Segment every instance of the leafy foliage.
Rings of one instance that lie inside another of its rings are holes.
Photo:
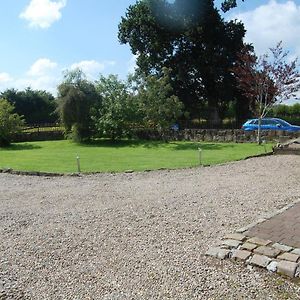
[[[237,6],[237,1],[235,0],[225,0],[222,4],[222,6],[221,7],[223,12],[226,12],[233,8]],[[245,1],[243,0],[242,0],[243,2]]]
[[[58,117],[55,113],[56,105],[55,99],[52,94],[46,91],[36,90],[32,90],[31,88],[27,88],[23,91],[19,91],[14,89],[8,89],[1,93],[0,97],[8,100],[15,108],[16,114],[23,115],[25,120],[27,124],[38,124],[53,123],[57,121]]]
[[[14,106],[4,99],[0,99],[0,147],[4,146],[8,146],[10,144],[12,136],[16,133],[20,131],[22,126],[24,125],[24,121],[22,119],[18,114],[14,113]]]
[[[102,98],[101,104],[93,109],[93,114],[92,119],[95,125],[96,131],[98,136],[103,137],[101,136],[107,137],[113,140],[129,135],[130,135],[131,129],[137,115],[137,108],[135,98],[130,94],[126,83],[118,79],[117,75],[110,75],[107,77],[101,76],[99,80],[96,83],[96,88],[98,95]]]
[[[209,117],[217,123],[231,100],[239,101],[241,94],[230,71],[236,60],[238,54],[244,45],[243,40],[245,32],[243,24],[235,21],[225,22],[215,8],[212,0],[196,1],[177,0],[172,4],[164,0],[144,0],[129,7],[119,26],[119,39],[121,43],[129,44],[133,53],[137,56],[137,63],[139,71],[148,75],[153,74],[161,76],[164,67],[172,70],[170,76],[174,93],[184,104],[186,109],[190,114],[191,118],[200,116],[202,107],[206,106],[209,112]]]
[[[270,110],[269,115],[273,117],[276,117],[281,118],[295,125],[300,125],[300,103],[296,103],[293,105],[283,105],[285,104],[274,105]]]
[[[266,54],[258,58],[254,53],[246,49],[240,54],[240,60],[233,69],[233,71],[236,77],[239,87],[247,98],[250,100],[251,107],[258,119],[260,126],[261,119],[265,117],[271,108],[276,104],[278,104],[290,99],[297,98],[296,92],[300,90],[300,75],[296,59],[289,62],[287,59],[288,52],[283,51],[282,42],[279,42],[274,48],[270,48],[271,55]],[[260,144],[260,127],[259,125],[258,136],[258,141]]]
[[[144,78],[142,78],[138,88],[138,92],[137,96],[140,109],[138,110],[142,113],[144,124],[148,127],[153,127],[159,131],[170,128],[170,125],[174,123],[181,116],[183,112],[183,104],[178,97],[173,94],[173,89],[170,83],[170,70],[163,68],[163,74],[160,78],[154,75],[149,75]]]
[[[58,87],[58,110],[62,123],[65,127],[66,133],[71,133],[72,139],[79,142],[86,139],[90,138],[93,128],[91,120],[91,109],[99,100],[96,90],[93,84],[87,80],[84,74],[81,70],[75,70],[65,72],[64,80]]]

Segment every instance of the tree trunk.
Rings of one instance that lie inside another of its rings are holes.
[[[257,137],[257,141],[258,145],[261,145],[262,144],[261,135],[261,129],[262,119],[260,116],[258,119],[258,126]]]
[[[209,121],[211,125],[212,128],[220,128],[221,122],[221,120],[217,107],[210,107],[209,112]]]

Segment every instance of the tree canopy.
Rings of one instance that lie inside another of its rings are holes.
[[[237,55],[244,46],[243,41],[245,30],[242,23],[235,21],[225,22],[221,17],[218,10],[214,8],[213,0],[205,0],[201,1],[195,0],[177,0],[172,4],[164,0],[142,0],[129,7],[119,26],[119,39],[121,43],[130,45],[132,51],[137,57],[138,72],[161,75],[164,67],[171,70],[171,82],[175,94],[184,104],[191,117],[198,117],[205,106],[211,119],[218,123],[223,112],[229,101],[236,100],[241,96],[236,88],[236,84],[230,70],[237,58]]]
[[[225,0],[222,4],[222,8],[223,12],[226,12],[233,8],[237,6],[237,1],[235,0]],[[243,2],[245,1],[243,0],[242,0]]]
[[[91,110],[93,106],[99,99],[93,84],[87,80],[85,75],[80,69],[72,71],[68,71],[65,73],[64,80],[58,87],[58,113],[67,133],[71,133],[74,140],[79,141],[89,138],[92,130],[91,115]]]
[[[8,146],[10,144],[12,136],[19,131],[24,124],[22,117],[15,113],[14,112],[14,106],[5,99],[0,99],[0,147],[4,146]]]
[[[5,99],[9,101],[14,107],[16,113],[23,116],[27,124],[38,124],[53,123],[57,121],[57,115],[55,114],[56,104],[55,99],[52,94],[46,91],[40,90],[34,90],[28,87],[25,90],[19,91],[15,89],[8,89],[1,93],[0,97]]]
[[[265,117],[272,107],[276,104],[282,103],[291,99],[298,99],[297,93],[300,88],[300,73],[298,67],[297,59],[291,60],[288,59],[288,52],[284,51],[282,46],[282,42],[279,42],[274,48],[270,48],[270,55],[268,53],[258,57],[253,52],[248,49],[244,49],[240,55],[239,60],[232,70],[235,75],[240,89],[249,100],[252,108],[256,116],[259,120],[258,133],[258,141],[260,144],[260,129],[261,119]]]

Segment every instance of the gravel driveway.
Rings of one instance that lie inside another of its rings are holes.
[[[127,174],[104,174],[76,177],[48,178],[0,174],[0,299],[192,299],[299,299],[300,284],[257,269],[248,269],[239,264],[228,261],[220,261],[203,255],[210,246],[214,246],[225,233],[229,233],[256,220],[265,213],[279,209],[300,196],[300,156],[268,156],[211,167],[169,171],[161,171]]]

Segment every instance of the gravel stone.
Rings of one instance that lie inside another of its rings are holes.
[[[1,297],[5,299],[23,299],[42,300],[65,299],[79,300],[84,299],[104,300],[155,299],[216,299],[237,300],[286,299],[299,300],[300,289],[299,285],[284,278],[280,279],[259,268],[248,268],[241,264],[234,263],[230,260],[220,260],[203,255],[208,248],[215,246],[224,235],[253,222],[269,212],[282,207],[300,198],[300,156],[287,155],[258,158],[210,167],[168,171],[137,172],[125,174],[105,174],[55,177],[25,176],[0,173],[0,267]]]
[[[275,272],[276,272],[278,267],[278,263],[277,261],[273,261],[269,263],[267,267],[267,270],[274,273]]]

